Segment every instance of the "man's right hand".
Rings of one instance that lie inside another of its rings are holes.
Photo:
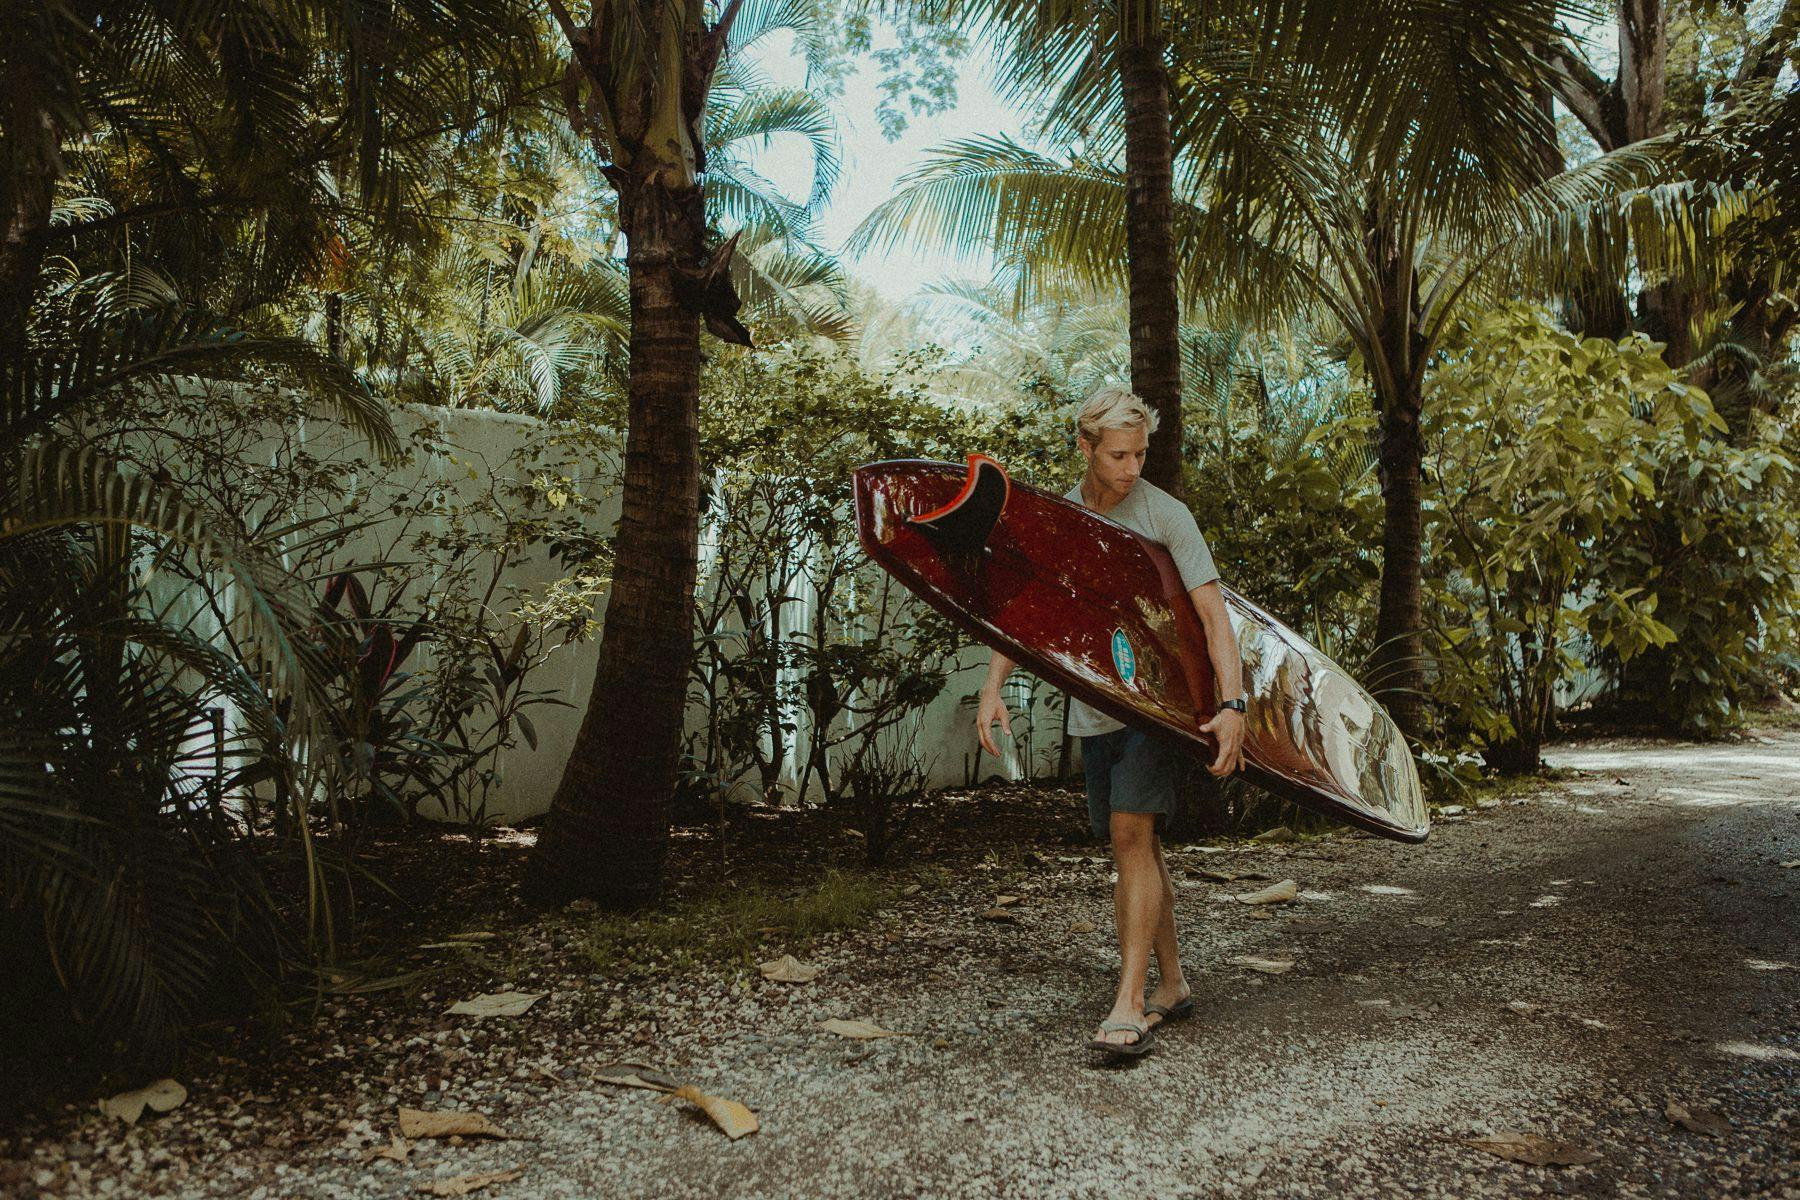
[[[997,758],[1001,756],[1001,751],[992,739],[991,730],[994,723],[998,721],[1003,731],[1011,738],[1010,713],[998,692],[984,689],[980,694],[978,705],[977,730],[979,741],[986,751]]]

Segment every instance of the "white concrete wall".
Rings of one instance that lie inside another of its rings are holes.
[[[514,822],[546,812],[583,718],[599,658],[599,629],[590,639],[557,648],[527,681],[530,688],[552,691],[573,707],[541,705],[528,710],[539,738],[535,751],[521,740],[498,758],[499,782],[488,797],[487,819]],[[406,484],[430,479],[445,486],[458,504],[468,505],[500,473],[530,474],[533,463],[512,463],[512,452],[545,432],[544,424],[529,416],[410,405],[395,408],[392,419],[404,440],[422,423],[433,424],[452,448],[448,453],[423,455],[390,482]],[[961,703],[978,690],[989,655],[983,646],[969,646],[960,654],[960,665],[945,693],[901,727],[898,735],[914,742],[933,787],[957,786],[970,779],[1021,778],[1024,764],[1011,752],[1001,762],[977,753],[972,708]],[[1036,705],[1037,719],[1014,720],[1014,733],[1029,741],[1034,776],[1053,775],[1058,763],[1061,734],[1060,706]],[[507,562],[493,605],[503,615],[510,615],[509,591],[514,588],[540,589],[562,575],[561,567],[541,547]],[[618,461],[597,461],[575,483],[599,504],[591,523],[602,536],[610,537],[619,517]],[[300,439],[309,453],[322,458],[366,453],[357,440],[334,421],[309,422]],[[367,561],[392,539],[391,519],[364,510],[361,516],[379,518],[344,551],[345,562]],[[779,786],[787,800],[795,800],[803,771],[803,748],[811,734],[802,712]],[[1052,689],[1020,674],[1007,690],[1015,714],[1023,708],[1022,697],[1034,684],[1040,697]],[[803,595],[790,616],[799,627],[815,617],[816,598]],[[701,588],[711,585],[711,557],[702,544]],[[696,705],[689,713],[689,729],[704,728],[705,711]],[[415,520],[440,532],[451,524],[448,518]],[[430,649],[423,649],[410,667],[430,665]],[[603,618],[604,599],[596,607],[596,620]]]

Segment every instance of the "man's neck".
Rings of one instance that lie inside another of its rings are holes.
[[[1081,485],[1081,493],[1084,504],[1099,513],[1104,514],[1114,508],[1123,500],[1124,496],[1115,496],[1108,492],[1090,474],[1085,476]]]

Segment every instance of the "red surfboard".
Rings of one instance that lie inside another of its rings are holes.
[[[964,467],[922,459],[867,463],[853,472],[858,533],[865,552],[906,587],[973,636],[1095,708],[1131,726],[1173,734],[1210,761],[1216,746],[1198,727],[1217,712],[1214,680],[1203,627],[1166,549],[1109,519],[1046,491],[1012,481],[997,461],[975,453]],[[1222,585],[1250,693],[1242,775],[1298,803],[1395,840],[1419,843],[1429,833],[1429,814],[1409,749],[1389,714],[1342,669],[1271,615]]]

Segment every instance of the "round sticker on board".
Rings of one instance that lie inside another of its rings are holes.
[[[1123,629],[1119,627],[1113,631],[1111,646],[1112,656],[1116,671],[1123,682],[1130,683],[1134,681],[1136,670],[1135,653]]]

